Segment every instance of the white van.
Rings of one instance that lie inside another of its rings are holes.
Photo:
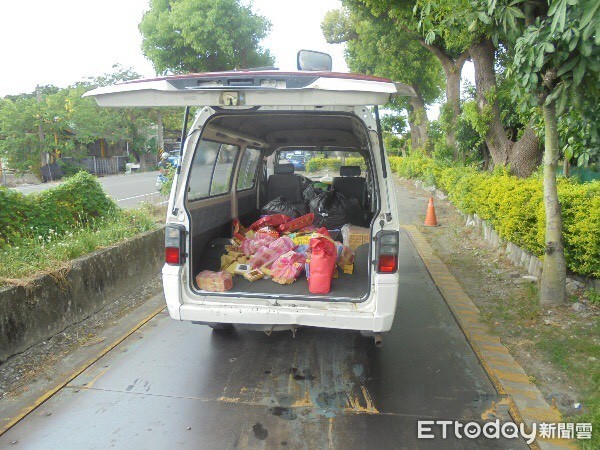
[[[86,95],[94,96],[100,106],[129,107],[186,106],[180,168],[172,185],[166,222],[166,263],[162,271],[165,297],[169,313],[173,319],[197,322],[218,328],[233,325],[268,331],[309,326],[356,330],[375,337],[391,328],[396,307],[399,279],[397,271],[399,221],[394,186],[387,156],[382,145],[377,105],[384,104],[397,95],[410,95],[410,87],[377,77],[331,72],[283,72],[269,70],[194,74],[133,81],[94,90]],[[245,226],[259,218],[261,209],[271,199],[282,196],[291,202],[303,203],[302,191],[314,180],[294,173],[293,164],[279,164],[281,155],[299,150],[307,153],[342,150],[363,158],[365,168],[341,166],[340,174],[333,174],[332,188],[343,190],[344,195],[357,197],[361,208],[356,225],[370,228],[371,240],[356,249],[354,273],[333,280],[331,291],[325,295],[310,294],[304,275],[291,285],[281,285],[266,279],[250,282],[236,275],[232,290],[217,293],[199,290],[194,277],[202,270],[219,270],[219,260],[232,235],[232,220],[237,217]],[[189,107],[199,107],[188,131]]]

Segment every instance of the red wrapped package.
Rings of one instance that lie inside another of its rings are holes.
[[[271,274],[273,281],[282,284],[292,284],[300,274],[304,268],[305,256],[292,250],[282,255],[275,261],[271,267]]]
[[[283,236],[267,246],[262,247],[249,259],[248,263],[251,267],[256,268],[267,266],[272,263],[280,256],[295,248],[295,245],[289,237]]]
[[[260,237],[271,236],[275,238],[276,239],[280,237],[280,233],[273,227],[269,226],[266,226],[259,229],[255,231],[255,237]]]
[[[279,225],[278,230],[281,232],[287,232],[289,233],[294,232],[308,226],[312,225],[314,218],[314,213],[309,213],[283,224]]]
[[[232,234],[234,238],[235,239],[240,242],[244,241],[246,238],[246,233],[247,231],[245,227],[240,223],[239,219],[236,218],[232,220],[232,226],[233,230]]]
[[[271,226],[275,227],[290,221],[291,219],[289,216],[281,214],[276,214],[274,215],[270,215],[262,217],[252,224],[249,228],[251,230],[256,230],[262,227],[267,226]]]
[[[332,240],[324,236],[311,238],[310,242],[311,254],[309,266],[310,276],[308,280],[310,293],[319,293],[323,294],[329,292],[331,288],[331,281],[333,276],[333,272],[336,265],[337,253],[336,246]]]
[[[215,272],[206,270],[199,273],[196,277],[196,282],[200,289],[213,292],[223,292],[231,289],[233,284],[231,272]]]

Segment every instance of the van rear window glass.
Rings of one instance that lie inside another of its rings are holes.
[[[226,144],[222,144],[219,151],[213,173],[210,191],[210,196],[213,196],[228,193],[230,189],[230,185],[231,177],[239,148],[236,146]]]
[[[240,191],[253,188],[255,181],[255,177],[260,156],[260,151],[255,149],[246,148],[242,157],[237,183],[237,190]]]
[[[201,140],[198,145],[192,164],[188,186],[188,200],[195,200],[223,194],[229,192],[231,176],[236,157],[240,147],[205,140]]]

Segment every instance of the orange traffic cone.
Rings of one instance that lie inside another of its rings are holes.
[[[431,197],[430,196],[428,205],[426,218],[424,224],[426,226],[438,226],[435,210],[433,197]]]

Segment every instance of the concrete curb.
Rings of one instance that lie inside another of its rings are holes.
[[[70,269],[55,273],[45,274],[35,278],[25,286],[7,286],[0,289],[0,362],[37,344],[61,332],[68,327],[89,317],[159,272],[164,260],[163,252],[164,244],[164,228],[160,227],[110,247],[96,251],[72,261]]]
[[[510,396],[510,413],[516,423],[524,423],[530,430],[533,423],[557,423],[563,421],[560,412],[555,408],[548,405],[539,389],[531,382],[527,374],[497,337],[489,334],[487,326],[479,321],[480,311],[463,289],[420,232],[414,225],[404,226],[431,276],[489,377],[499,394]],[[531,447],[545,449],[576,448],[571,440],[562,439],[546,440],[538,437]]]

